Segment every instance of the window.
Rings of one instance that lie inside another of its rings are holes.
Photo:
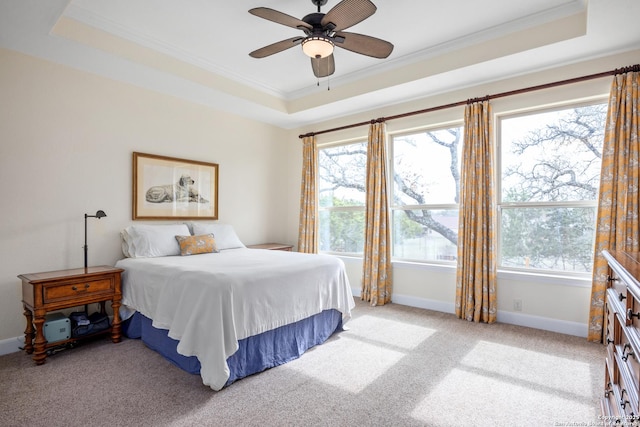
[[[392,208],[392,225],[393,257],[399,259],[422,261],[455,261],[457,253],[458,207],[460,172],[460,162],[463,134],[462,126],[427,130],[392,136],[390,160],[390,174],[393,178],[391,202]]]
[[[566,106],[562,108],[499,116],[495,122],[497,144],[498,260],[501,269],[571,273],[586,273],[592,270],[597,202],[607,105],[603,103]],[[395,260],[426,262],[455,263],[457,255],[460,177],[463,131],[463,126],[448,126],[390,135],[388,158],[389,165],[392,242],[392,255]],[[318,182],[319,206],[319,246],[321,251],[357,255],[363,255],[365,214],[366,140],[352,143],[320,147]]]
[[[320,148],[318,154],[319,242],[319,250],[323,251],[363,255],[364,242],[366,165],[367,142],[357,142],[344,145]]]
[[[500,151],[499,232],[499,261],[502,268],[557,270],[565,272],[590,272],[592,267],[602,147],[607,108],[606,104],[593,104],[515,116],[498,118]]]

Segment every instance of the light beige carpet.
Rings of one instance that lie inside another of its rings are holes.
[[[348,329],[290,363],[241,380],[217,393],[202,384],[200,377],[183,372],[146,347],[140,340],[125,340],[117,345],[104,338],[49,357],[45,365],[35,367],[29,355],[16,353],[0,357],[0,425],[9,426],[533,426],[598,425],[599,400],[604,380],[604,346],[576,337],[502,324],[476,324],[460,320],[451,315],[392,304],[373,308],[359,301]]]

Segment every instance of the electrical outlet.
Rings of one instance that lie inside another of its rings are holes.
[[[514,311],[518,311],[518,312],[522,311],[522,300],[520,299],[514,299],[513,302],[513,307]]]

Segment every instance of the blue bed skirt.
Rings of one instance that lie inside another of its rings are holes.
[[[288,362],[298,358],[308,349],[325,341],[335,332],[342,330],[342,314],[336,310],[326,310],[318,314],[291,324],[280,327],[239,341],[239,350],[226,360],[231,373],[226,385],[245,377]],[[159,353],[173,364],[186,371],[193,374],[200,374],[200,363],[195,355],[188,357],[177,353],[177,347],[178,341],[168,337],[168,330],[153,328],[151,319],[137,312],[123,323],[123,334],[129,338],[141,338],[145,345]]]

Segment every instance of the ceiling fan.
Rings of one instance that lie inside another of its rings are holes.
[[[250,9],[249,13],[262,18],[303,31],[305,35],[283,40],[256,50],[248,54],[254,58],[263,58],[282,51],[297,45],[302,45],[302,51],[311,58],[312,68],[315,76],[319,78],[329,76],[335,72],[335,65],[333,51],[335,46],[357,53],[377,58],[385,58],[389,56],[394,48],[393,44],[377,38],[365,35],[342,31],[360,22],[374,14],[377,8],[370,0],[343,0],[325,14],[320,12],[320,8],[326,4],[328,0],[311,0],[313,4],[317,6],[317,13],[311,13],[300,19],[269,8],[261,7]]]

